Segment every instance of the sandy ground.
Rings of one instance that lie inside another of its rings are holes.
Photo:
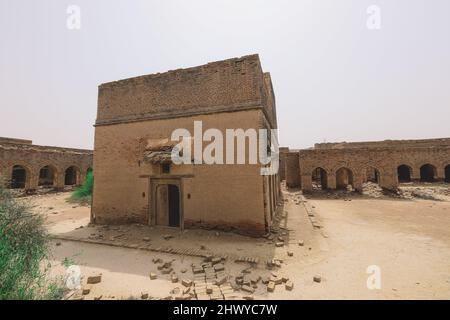
[[[285,201],[279,215],[279,226],[277,233],[268,238],[250,238],[233,234],[202,230],[187,230],[183,232],[166,228],[151,228],[147,226],[131,225],[116,227],[88,226],[90,208],[67,203],[68,193],[29,197],[24,201],[31,201],[37,211],[45,215],[50,232],[55,236],[72,240],[54,239],[52,249],[52,275],[64,277],[66,272],[65,260],[80,267],[82,275],[82,286],[92,289],[83,299],[96,299],[141,298],[141,293],[148,293],[150,298],[179,297],[184,289],[180,282],[172,283],[170,275],[162,274],[153,261],[157,257],[165,261],[172,261],[173,272],[181,279],[196,280],[190,265],[202,263],[203,259],[192,254],[209,254],[226,257],[223,274],[227,275],[227,281],[222,287],[235,287],[225,298],[240,298],[250,295],[256,299],[450,299],[450,202],[416,199],[407,200],[384,197],[375,199],[369,197],[349,196],[344,199],[332,199],[311,197],[304,203],[299,192],[284,192]],[[235,279],[248,270],[247,277],[270,277],[272,272],[288,278],[294,285],[294,290],[287,291],[284,284],[277,285],[274,292],[267,292],[266,285],[259,280],[251,294],[238,289]],[[380,269],[381,289],[367,289],[367,268],[374,265]],[[94,285],[86,285],[87,276],[102,273],[102,281]],[[190,252],[186,254],[162,253],[159,248],[170,248]],[[239,257],[257,258],[259,263],[234,262]],[[279,267],[267,268],[266,262],[275,259],[282,261]],[[312,211],[318,228],[314,227],[308,214]],[[284,247],[275,247],[279,237],[284,240]],[[150,271],[158,275],[156,280],[151,280],[149,276]],[[314,276],[321,276],[321,283],[313,282]],[[304,242],[303,247],[298,244],[299,240]]]

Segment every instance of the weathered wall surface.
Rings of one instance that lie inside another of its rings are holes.
[[[276,108],[270,74],[263,73],[258,54],[211,63],[193,68],[175,70],[160,74],[147,75],[99,85],[98,108],[95,137],[94,170],[95,181],[93,198],[92,217],[96,223],[114,223],[135,222],[155,224],[157,192],[158,185],[171,184],[181,188],[181,227],[211,227],[256,234],[261,234],[267,230],[278,202],[280,193],[278,176],[264,177],[260,174],[260,165],[242,164],[225,164],[171,165],[170,173],[162,173],[161,163],[149,164],[144,156],[145,143],[150,139],[169,139],[174,129],[187,128],[193,136],[194,121],[203,121],[203,130],[214,128],[222,132],[225,139],[225,129],[276,129]]]
[[[430,146],[424,141],[419,141],[417,148],[410,146],[415,144],[408,142],[406,147],[398,145],[394,147],[348,148],[333,148],[323,149],[301,150],[299,156],[302,189],[309,192],[312,188],[312,173],[317,168],[323,168],[327,174],[328,184],[328,188],[332,189],[336,188],[336,172],[341,168],[347,168],[352,172],[353,178],[353,187],[357,190],[361,190],[367,169],[374,168],[379,172],[380,186],[387,189],[396,189],[398,185],[398,175],[397,168],[401,165],[406,165],[411,168],[411,176],[412,180],[420,180],[420,169],[423,165],[430,164],[436,168],[436,179],[442,182],[445,178],[445,167],[450,164],[450,146]]]
[[[314,149],[338,149],[361,148],[407,148],[430,147],[436,148],[439,147],[446,147],[450,146],[450,138],[439,138],[435,139],[428,139],[406,140],[392,140],[376,141],[354,142],[342,142],[322,143],[318,143],[314,145]]]
[[[212,227],[240,231],[247,233],[261,233],[265,231],[266,223],[271,223],[265,215],[263,176],[260,175],[260,165],[172,165],[170,174],[162,174],[159,165],[146,163],[143,158],[143,149],[148,139],[170,138],[172,131],[179,128],[187,128],[193,135],[194,121],[203,121],[203,130],[210,128],[217,128],[225,134],[225,129],[236,128],[260,128],[263,124],[264,115],[260,110],[243,111],[197,116],[127,123],[115,125],[97,126],[95,136],[94,172],[95,180],[92,212],[96,223],[120,223],[133,222],[148,223],[152,221],[154,213],[152,209],[154,199],[151,198],[150,184],[153,180],[164,179],[180,179],[182,193],[182,212],[184,227]]]
[[[273,127],[276,127],[275,102],[269,73],[264,74],[257,54],[243,57],[209,63],[205,65],[184,69],[180,69],[167,72],[136,77],[103,84],[99,86],[97,124],[115,123],[126,121],[139,121],[147,119],[155,119],[179,117],[189,115],[262,108]]]
[[[287,153],[289,153],[289,148],[287,147],[280,147],[279,150],[279,175],[280,181],[286,180],[286,163]]]
[[[287,187],[291,188],[295,188],[300,187],[301,183],[300,176],[299,155],[298,151],[290,151],[290,152],[286,154],[285,172],[286,176],[286,183]]]
[[[79,170],[78,183],[82,182],[88,169],[92,167],[93,152],[88,150],[54,147],[33,145],[27,140],[22,140],[18,143],[12,139],[6,139],[2,138],[0,141],[0,174],[7,184],[11,180],[13,167],[20,164],[26,171],[26,182],[25,189],[30,190],[38,189],[39,174],[42,167],[49,166],[53,169],[55,174],[53,186],[58,189],[64,188],[65,170],[72,166]]]

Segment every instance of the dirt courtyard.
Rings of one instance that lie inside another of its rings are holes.
[[[88,288],[83,296],[78,292],[71,297],[89,299],[169,299],[182,298],[191,294],[191,298],[210,299],[384,299],[450,299],[450,202],[420,199],[371,198],[364,196],[352,196],[335,199],[305,197],[299,192],[284,190],[284,202],[278,216],[274,233],[260,238],[251,238],[229,233],[203,230],[190,230],[180,231],[168,228],[155,228],[139,225],[115,226],[89,226],[89,208],[65,202],[69,193],[52,194],[25,198],[35,205],[35,210],[46,216],[49,230],[55,238],[52,242],[52,275],[64,277],[68,265],[75,264],[81,268],[82,288]],[[380,273],[380,289],[367,289],[368,266],[378,266]],[[201,267],[206,257],[215,258],[217,262],[207,262],[203,267],[207,276],[195,274],[195,267]],[[101,283],[86,285],[87,277],[102,273]],[[267,281],[278,281],[272,293],[267,291]],[[170,261],[170,273],[163,273],[161,265]],[[190,290],[182,284],[182,280],[194,281]],[[213,293],[200,293],[206,285]],[[224,284],[212,284],[223,278]],[[156,279],[150,279],[150,273],[156,274]],[[293,286],[292,290],[286,287],[290,281]]]

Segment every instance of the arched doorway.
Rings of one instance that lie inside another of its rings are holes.
[[[436,167],[430,164],[426,164],[420,167],[420,181],[423,182],[432,182],[436,181],[437,173]]]
[[[326,170],[320,167],[317,168],[312,171],[312,179],[313,189],[321,189],[323,190],[328,188],[328,179]]]
[[[20,165],[14,165],[12,169],[12,172],[10,186],[13,189],[22,189],[26,187],[26,185],[28,177],[28,172],[26,168]]]
[[[446,182],[450,183],[450,165],[447,165],[445,168],[445,182]]]
[[[80,183],[79,179],[80,177],[80,173],[79,169],[74,166],[69,166],[65,171],[65,177],[64,182],[65,180],[65,185],[79,185]]]
[[[380,183],[380,174],[378,169],[372,167],[368,167],[366,170],[365,175],[365,182],[372,182],[378,184]]]
[[[160,226],[179,227],[180,225],[180,220],[181,216],[180,211],[180,192],[178,186],[173,184],[159,184],[156,188],[155,224]]]
[[[339,169],[336,173],[336,188],[338,189],[342,189],[347,190],[349,185],[353,187],[353,174],[351,170],[347,168],[344,167]]]
[[[410,182],[411,180],[412,169],[409,166],[405,165],[400,165],[397,169],[399,183],[403,183]]]
[[[39,173],[39,177],[38,186],[46,186],[44,187],[54,186],[56,178],[55,180],[56,174],[55,169],[51,166],[48,166],[48,165],[41,168]]]

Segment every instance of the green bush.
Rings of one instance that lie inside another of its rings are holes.
[[[92,171],[88,171],[86,175],[86,178],[83,184],[74,191],[69,199],[73,202],[77,202],[89,204],[91,199],[93,186],[93,175]]]
[[[48,297],[48,290],[46,280],[46,270],[42,268],[42,263],[47,256],[49,246],[49,237],[44,225],[44,221],[41,215],[34,214],[29,205],[22,201],[18,201],[12,197],[10,193],[0,185],[0,299],[39,299]]]

